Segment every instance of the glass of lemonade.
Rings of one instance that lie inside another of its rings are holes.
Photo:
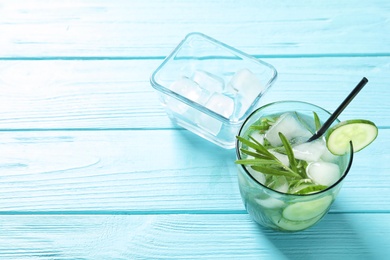
[[[282,101],[269,104],[255,110],[244,122],[238,134],[236,146],[239,188],[246,210],[255,221],[263,226],[277,230],[290,232],[303,230],[312,226],[321,220],[328,211],[335,199],[352,164],[353,154],[352,144],[349,152],[341,156],[336,156],[328,151],[324,137],[318,139],[311,142],[306,142],[311,136],[331,114],[325,110],[312,104],[298,101]],[[290,145],[291,150],[284,145],[280,132]],[[266,151],[259,151],[258,145],[266,149]],[[251,144],[241,140],[249,140]],[[332,124],[338,124],[338,119]]]

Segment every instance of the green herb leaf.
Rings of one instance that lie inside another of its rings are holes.
[[[308,165],[308,163],[306,161],[302,160],[296,160],[298,161],[297,165],[297,169],[298,173],[303,177],[301,178],[307,178],[306,169]]]
[[[279,162],[273,160],[265,159],[239,159],[241,160],[236,160],[235,163],[238,164],[248,165],[257,166],[269,165],[273,165],[277,166],[280,165]]]
[[[278,133],[281,140],[286,151],[286,155],[287,155],[289,160],[290,166],[292,170],[292,171],[297,172],[297,162],[296,162],[292,148],[286,137],[280,132]]]
[[[240,153],[251,157],[245,159],[245,155],[242,159],[236,160],[236,164],[244,165],[264,174],[266,178],[266,185],[271,188],[275,186],[280,186],[282,180],[286,180],[288,182],[290,194],[306,194],[316,192],[327,188],[327,186],[319,185],[315,184],[307,177],[306,172],[307,162],[302,160],[297,160],[294,155],[291,145],[283,133],[278,132],[279,136],[282,142],[282,147],[274,147],[270,149],[274,150],[278,149],[284,151],[288,158],[290,166],[289,167],[285,165],[271,152],[262,144],[251,136],[246,137],[249,139],[238,136],[236,137],[241,144]]]
[[[321,127],[321,123],[318,115],[314,110],[313,112],[315,127],[316,131],[318,131]]]
[[[283,169],[279,169],[271,167],[267,167],[258,165],[254,166],[252,166],[252,169],[263,173],[266,174],[282,176],[293,178],[300,178],[302,177],[298,174],[293,172],[287,171]]]
[[[262,118],[259,123],[260,124],[255,124],[250,126],[249,129],[253,130],[257,130],[263,133],[270,128],[270,126],[274,124],[275,120],[271,118],[265,117],[267,118]]]
[[[268,130],[269,126],[265,125],[254,125],[250,126],[251,131],[252,130],[256,130],[263,131]]]
[[[252,137],[248,137],[254,142],[251,142],[251,141],[239,136],[237,136],[237,138],[242,144],[247,145],[247,146],[252,148],[259,152],[263,155],[268,158],[276,159],[274,155],[269,152],[266,148],[253,138]]]
[[[255,152],[241,148],[240,150],[242,153],[247,155],[250,156],[261,159],[267,159],[270,158],[263,155],[256,152]]]
[[[286,176],[280,176],[274,175],[273,174],[272,179],[267,186],[268,187],[274,190],[279,190],[280,192],[280,187],[285,186],[283,185],[288,185],[288,182]]]
[[[307,194],[323,190],[327,188],[328,186],[321,185],[317,185],[313,184],[315,185],[310,185],[303,188],[299,190],[295,191],[294,195],[295,194],[299,194],[300,195]]]
[[[305,179],[301,179],[290,181],[289,186],[290,190],[296,191],[297,189],[301,189],[302,187],[304,185],[313,184],[313,181],[311,179],[303,178]],[[299,188],[300,186],[301,188]]]

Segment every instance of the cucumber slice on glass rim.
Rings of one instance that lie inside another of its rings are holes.
[[[375,140],[378,134],[378,129],[374,123],[368,120],[360,119],[356,119],[352,120],[347,120],[341,122],[329,129],[326,138],[326,143],[329,151],[335,155],[342,155],[349,151],[349,143],[352,142],[354,152],[358,152],[367,146]]]

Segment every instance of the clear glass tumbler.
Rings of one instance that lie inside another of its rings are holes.
[[[266,227],[281,231],[292,232],[306,229],[314,225],[320,221],[328,211],[334,201],[351,166],[353,157],[353,150],[352,145],[350,151],[346,154],[335,159],[340,169],[340,177],[337,182],[325,189],[315,193],[301,195],[285,193],[271,189],[264,185],[245,166],[238,164],[238,178],[240,191],[243,202],[249,215],[259,224]],[[240,136],[244,136],[250,126],[260,119],[272,115],[287,112],[297,112],[303,115],[313,117],[313,111],[316,112],[322,124],[330,116],[329,112],[315,105],[308,103],[296,101],[280,101],[263,106],[254,111],[244,122],[238,134]],[[241,159],[245,156],[240,152],[241,143],[237,141],[236,146],[237,159]],[[339,123],[337,119],[333,124]]]

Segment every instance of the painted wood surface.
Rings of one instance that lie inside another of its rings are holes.
[[[113,0],[108,3],[104,0],[66,1],[53,1],[37,0],[29,1],[18,0],[10,2],[3,1],[0,7],[1,15],[0,19],[1,43],[0,56],[13,58],[22,57],[127,57],[165,56],[188,32],[199,31],[225,42],[251,54],[264,55],[343,55],[355,54],[376,55],[389,54],[390,34],[386,33],[390,30],[390,22],[389,18],[390,2],[381,0],[365,1],[350,0],[342,3],[335,1],[312,1],[300,0],[292,2],[287,0],[279,1],[255,1],[251,0],[237,1],[204,0],[196,1],[172,1],[168,3],[162,0],[138,1]]]
[[[234,1],[115,1],[52,1],[34,0],[30,1],[0,1],[0,259],[326,259],[386,259],[390,253],[390,174],[390,110],[390,2],[386,1]],[[292,234],[274,232],[261,228],[250,219],[243,206],[238,189],[233,151],[217,147],[170,122],[149,82],[150,75],[186,34],[195,31],[202,32],[274,65],[278,71],[278,79],[261,103],[290,99],[312,102],[332,111],[364,75],[370,82],[342,114],[340,119],[369,118],[379,126],[379,137],[371,146],[356,154],[353,166],[335,203],[326,217],[316,226],[303,232]]]
[[[282,234],[263,229],[257,225],[245,214],[178,214],[144,215],[34,215],[0,216],[2,228],[5,232],[0,233],[0,256],[4,259],[126,259],[383,259],[387,252],[383,251],[388,246],[390,227],[383,224],[383,220],[390,217],[388,214],[358,214],[328,214],[323,221],[313,228],[300,233]]]
[[[118,131],[55,131],[3,132],[0,139],[3,149],[0,150],[1,196],[0,212],[34,212],[39,211],[58,212],[68,211],[77,212],[91,211],[101,212],[120,211],[132,213],[185,212],[192,211],[199,212],[244,211],[237,186],[234,150],[224,150],[184,130],[120,130]],[[390,195],[390,176],[387,171],[389,156],[387,152],[390,142],[390,129],[381,129],[377,141],[356,155],[354,164],[335,205],[334,210],[338,212],[386,212],[390,210],[390,201],[384,198]]]
[[[0,61],[0,79],[1,89],[0,104],[2,104],[0,123],[1,129],[76,129],[80,128],[119,129],[128,128],[137,129],[176,128],[169,120],[159,102],[158,97],[149,82],[151,74],[161,63],[161,59],[153,60],[24,60],[13,61],[5,60]],[[346,109],[339,118],[358,118],[364,115],[374,121],[380,126],[386,126],[390,120],[390,113],[388,103],[390,99],[390,88],[387,87],[390,80],[390,57],[317,58],[269,58],[263,60],[274,65],[279,72],[277,80],[260,104],[281,100],[291,99],[315,103],[333,112],[341,102],[364,75],[371,81]]]

